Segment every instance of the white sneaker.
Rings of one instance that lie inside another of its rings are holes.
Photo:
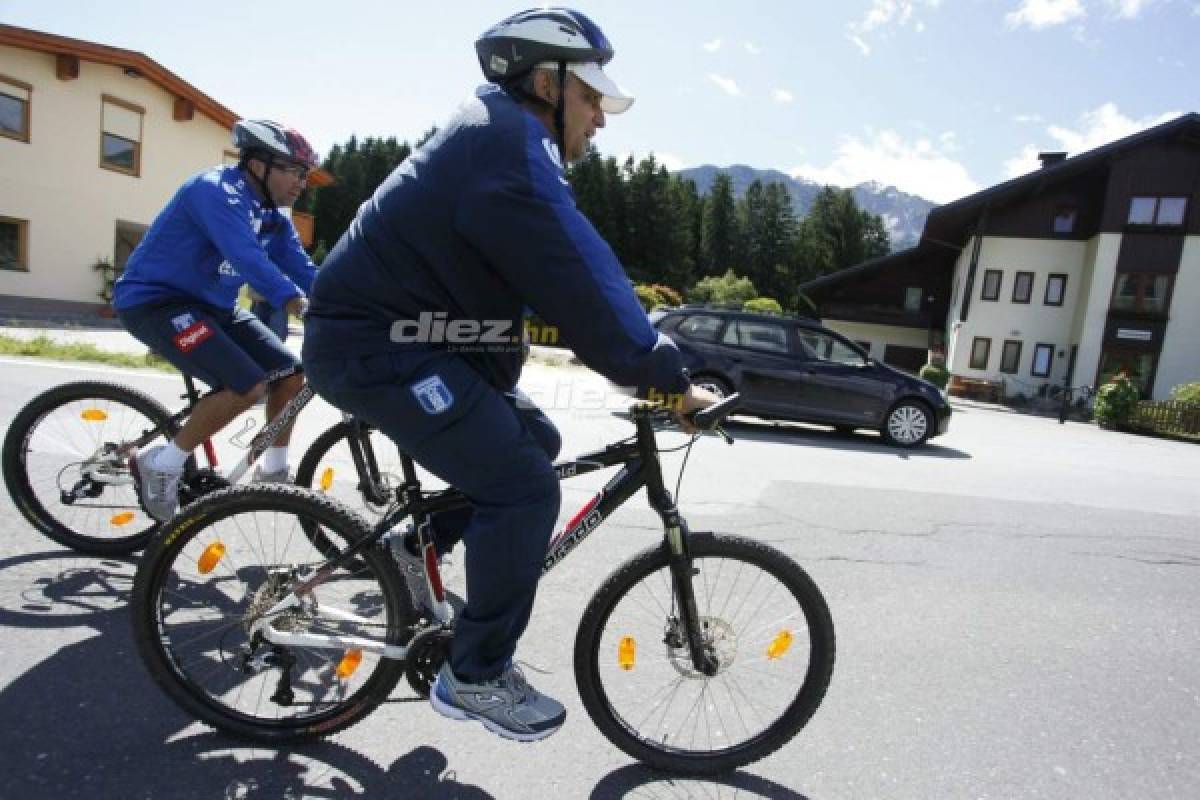
[[[131,470],[143,507],[151,516],[160,521],[166,521],[174,514],[178,507],[178,487],[183,471],[173,472],[156,468],[153,463],[157,454],[165,448],[160,445],[143,452],[135,453],[130,462]]]
[[[251,479],[251,483],[271,483],[288,484],[294,482],[294,478],[291,474],[286,466],[280,470],[268,472],[261,465],[256,467]]]

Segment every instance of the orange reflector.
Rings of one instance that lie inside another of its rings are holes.
[[[618,645],[618,663],[621,668],[627,671],[632,670],[635,664],[636,658],[636,643],[634,637],[624,636],[620,641]]]
[[[793,641],[793,636],[791,632],[785,629],[779,632],[768,646],[767,651],[767,655],[768,659],[777,659],[782,657],[790,647]]]
[[[336,668],[336,673],[339,678],[343,679],[347,679],[355,672],[362,662],[362,653],[361,649],[354,648],[346,651],[343,657],[339,662]]]
[[[135,514],[127,511],[127,512],[118,513],[110,518],[110,524],[114,526],[122,526],[134,520]]]
[[[334,476],[334,471],[332,467],[326,467],[322,472],[319,481],[319,486],[322,491],[328,491],[332,485]]]
[[[219,540],[209,545],[203,552],[198,560],[198,569],[201,574],[207,574],[212,571],[223,557],[226,551],[226,547]]]
[[[82,419],[86,421],[106,421],[108,417],[108,413],[100,409],[93,409],[85,409],[81,414]]]

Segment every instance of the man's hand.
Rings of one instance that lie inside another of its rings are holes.
[[[722,398],[710,391],[692,384],[682,399],[681,407],[678,415],[681,428],[688,434],[697,433],[697,429],[684,415],[707,408],[720,402]]]
[[[289,300],[285,306],[286,312],[290,315],[302,318],[307,310],[309,305],[306,296],[298,295]]]

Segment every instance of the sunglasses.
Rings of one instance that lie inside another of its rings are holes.
[[[277,171],[283,172],[298,180],[306,181],[310,172],[309,168],[298,164],[289,164],[287,165],[275,164],[272,168]]]

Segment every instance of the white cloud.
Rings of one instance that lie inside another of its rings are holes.
[[[727,94],[733,96],[740,96],[741,92],[734,79],[718,75],[713,73],[708,73],[708,79]]]
[[[716,38],[702,45],[703,49],[710,53],[719,50],[722,45],[722,41],[720,38]]]
[[[1183,112],[1171,111],[1157,115],[1149,115],[1140,119],[1133,119],[1122,114],[1114,103],[1109,102],[1081,115],[1074,127],[1050,124],[1045,131],[1055,144],[1052,148],[1026,144],[1018,154],[1004,162],[1005,174],[1010,178],[1041,167],[1036,155],[1043,150],[1065,150],[1072,156],[1085,152],[1178,117]]]
[[[794,95],[785,89],[777,88],[772,91],[772,97],[775,102],[782,105],[793,103],[795,99]]]
[[[746,41],[744,45],[746,52],[752,55],[757,55],[761,54],[762,50],[756,45],[752,42]]]
[[[912,25],[917,33],[922,33],[925,29],[925,23],[916,17],[919,8],[937,9],[942,0],[872,0],[872,4],[862,19],[847,25],[847,36],[860,50],[864,56],[870,55],[871,49],[867,39],[871,36],[886,38],[889,29]]]
[[[1080,0],[1021,0],[1020,7],[1004,16],[1007,27],[1014,28],[1025,26],[1038,30],[1063,24],[1072,20],[1086,16],[1086,11]]]
[[[687,165],[685,161],[677,155],[666,152],[651,152],[655,159],[659,164],[665,166],[669,171],[674,172],[684,169]]]
[[[1013,121],[1021,124],[1036,123],[1041,122],[1043,118],[1038,114],[1019,114],[1013,117]]]
[[[867,138],[856,136],[845,137],[838,146],[834,160],[824,168],[807,164],[792,169],[792,175],[823,183],[846,187],[873,180],[885,185],[889,184],[939,203],[943,203],[977,191],[979,186],[969,175],[965,166],[947,155],[945,140],[939,146],[924,138],[909,142],[892,129],[869,133]]]
[[[1136,19],[1146,7],[1151,4],[1152,0],[1106,0],[1106,3],[1112,11],[1115,16],[1126,19]]]

